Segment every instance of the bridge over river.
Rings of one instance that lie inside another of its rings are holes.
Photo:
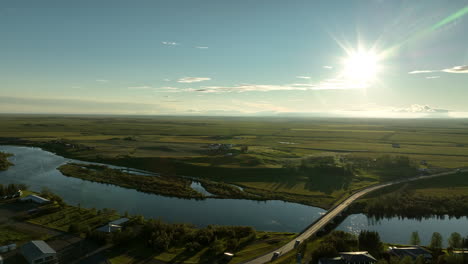
[[[251,260],[241,263],[244,264],[263,264],[271,261],[275,252],[280,252],[280,256],[287,253],[294,249],[295,244],[297,240],[303,241],[313,236],[331,222],[337,216],[341,215],[354,201],[367,194],[385,187],[401,183],[427,179],[448,175],[457,172],[467,172],[468,170],[457,170],[439,173],[431,175],[414,177],[402,180],[398,180],[380,184],[370,186],[355,193],[337,205],[332,208],[308,227],[294,239],[281,247],[275,250]]]

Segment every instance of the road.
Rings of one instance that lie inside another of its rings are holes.
[[[450,171],[431,175],[414,177],[402,180],[393,181],[376,185],[370,186],[355,193],[342,202],[331,209],[317,220],[297,237],[280,248],[251,260],[241,263],[244,264],[261,264],[266,263],[271,261],[273,256],[274,252],[280,252],[280,256],[281,255],[285,254],[294,249],[294,245],[297,240],[303,241],[311,237],[323,228],[329,223],[337,216],[341,214],[351,204],[356,200],[365,195],[369,193],[385,187],[397,184],[402,183],[438,177],[447,175],[455,173],[457,171]],[[467,173],[468,169],[464,170],[460,170]]]

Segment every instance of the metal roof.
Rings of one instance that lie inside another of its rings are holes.
[[[113,222],[109,222],[109,225],[120,225],[129,221],[129,219],[127,218],[120,218],[120,219],[112,221]]]
[[[343,259],[347,262],[354,263],[364,263],[377,262],[377,260],[371,255],[366,251],[363,251],[359,252],[341,252],[339,253],[342,259]]]
[[[47,243],[41,240],[37,240],[35,241],[31,241],[22,246],[21,251],[23,255],[27,260],[31,261],[43,256],[45,254],[56,254],[56,251],[50,247]]]

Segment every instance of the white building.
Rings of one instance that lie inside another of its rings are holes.
[[[49,203],[51,201],[49,200],[44,198],[37,195],[29,195],[20,199],[21,201],[32,202],[36,203],[41,204]]]

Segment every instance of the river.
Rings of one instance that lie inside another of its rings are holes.
[[[139,214],[149,218],[160,218],[164,221],[190,223],[200,226],[205,226],[209,224],[228,225],[243,225],[252,226],[258,230],[288,232],[300,232],[326,211],[320,208],[282,201],[257,201],[233,199],[216,199],[194,200],[166,197],[158,195],[144,193],[111,185],[91,182],[62,175],[57,169],[61,165],[71,161],[76,162],[80,161],[68,159],[37,148],[12,146],[0,146],[0,151],[15,154],[9,160],[15,164],[6,171],[0,172],[0,184],[17,183],[27,184],[32,191],[41,191],[44,187],[59,195],[69,204],[98,209],[109,208],[115,209],[121,213]],[[378,231],[383,241],[397,243],[408,243],[411,232],[418,231],[424,244],[429,243],[430,237],[433,232],[439,232],[446,238],[453,232],[458,232],[465,236],[468,235],[468,218],[464,217],[458,219],[446,217],[442,220],[435,217],[421,220],[401,219],[396,217],[377,221],[371,219],[361,214],[348,216],[337,229],[357,233],[361,230],[373,230]],[[206,191],[195,182],[192,186],[200,192]]]

